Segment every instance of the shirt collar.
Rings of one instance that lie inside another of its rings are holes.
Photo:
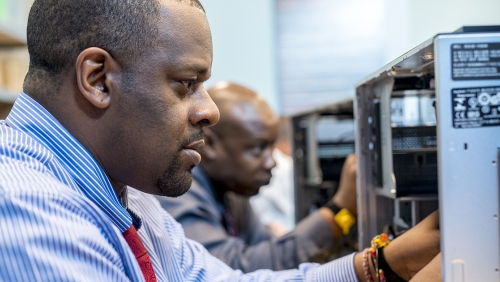
[[[130,215],[121,204],[109,180],[103,170],[87,149],[80,143],[44,108],[38,103],[26,94],[21,92],[20,96],[16,101],[11,112],[6,120],[12,128],[23,132],[42,143],[54,154],[56,158],[70,174],[77,184],[79,191],[100,208],[122,232],[126,231],[132,224],[132,219]]]

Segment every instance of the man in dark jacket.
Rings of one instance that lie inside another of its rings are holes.
[[[271,178],[271,170],[276,164],[272,156],[274,145],[278,135],[278,118],[260,95],[245,87],[234,84],[222,82],[208,90],[211,97],[219,108],[221,116],[219,123],[211,128],[205,130],[205,147],[201,152],[202,160],[199,166],[193,170],[193,184],[186,194],[176,199],[158,197],[162,205],[176,220],[182,224],[187,237],[202,243],[211,253],[232,267],[248,272],[260,269],[268,269],[279,270],[295,268],[301,263],[328,254],[335,242],[343,236],[342,227],[336,223],[334,209],[323,207],[297,224],[296,229],[281,237],[277,238],[260,222],[249,203],[249,197],[257,194],[262,186],[268,184]],[[355,156],[349,156],[344,167],[339,191],[329,203],[354,215],[356,214]]]

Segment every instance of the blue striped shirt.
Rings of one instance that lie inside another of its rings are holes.
[[[132,225],[132,217],[121,204],[103,170],[89,152],[44,108],[22,92],[6,121],[0,121],[0,281],[143,281],[142,273],[130,249],[121,234]],[[181,226],[167,213],[160,206],[154,197],[129,187],[128,207],[142,223],[138,232],[150,256],[158,281],[358,281],[355,274],[352,255],[321,266],[313,263],[301,264],[299,269],[277,272],[262,270],[247,274],[232,269],[209,254],[203,246],[186,238]]]

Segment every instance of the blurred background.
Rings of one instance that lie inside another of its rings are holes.
[[[440,32],[451,32],[465,25],[500,25],[500,1],[496,0],[298,0],[201,0],[212,28],[214,47],[213,75],[205,86],[209,87],[220,80],[228,80],[245,85],[254,89],[265,97],[275,111],[282,115],[290,115],[319,106],[339,101],[354,95],[354,84],[402,54]],[[26,38],[25,31],[28,12],[34,0],[0,0],[0,119],[5,117],[21,88],[29,61],[25,44]]]

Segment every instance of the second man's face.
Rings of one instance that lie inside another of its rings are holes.
[[[235,130],[222,137],[221,141],[224,153],[218,162],[224,175],[225,186],[230,190],[241,195],[250,196],[256,195],[262,186],[269,184],[271,177],[271,170],[276,164],[272,155],[278,132],[278,119],[267,106],[246,111],[245,117],[236,118],[235,122]]]

